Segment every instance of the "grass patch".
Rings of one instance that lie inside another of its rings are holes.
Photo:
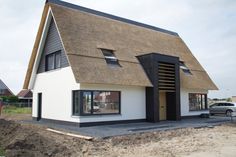
[[[27,107],[23,107],[9,106],[4,106],[2,113],[5,114],[31,114],[32,110],[32,109]]]
[[[5,156],[5,152],[3,148],[0,146],[0,156]]]

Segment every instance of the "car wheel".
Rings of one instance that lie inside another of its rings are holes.
[[[232,111],[231,110],[227,110],[226,112],[226,116],[229,117],[231,117],[232,113]]]

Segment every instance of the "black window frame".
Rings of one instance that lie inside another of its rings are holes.
[[[121,67],[120,63],[119,65],[119,60],[117,58],[114,53],[114,50],[106,49],[102,48],[100,49],[105,58],[106,62],[109,66],[116,67]],[[113,57],[113,59],[111,58],[109,57]],[[108,54],[109,53],[111,54]]]
[[[189,105],[188,103],[189,107],[189,111],[191,112],[192,111],[201,111],[208,110],[209,106],[208,108],[208,99],[207,101],[208,98],[206,93],[189,93],[188,96]],[[200,103],[201,109],[197,109],[191,110],[190,107],[190,94],[194,94],[201,95],[201,105]],[[205,98],[205,108],[203,108],[204,104],[203,106],[203,95]]]
[[[45,71],[51,71],[56,69],[60,69],[61,67],[61,50],[54,52],[46,55],[45,58],[45,63],[46,61],[45,66]],[[53,67],[54,68],[50,69],[48,67],[49,62],[48,64],[48,58],[52,56],[53,58]],[[56,56],[59,55],[60,55],[59,60],[60,58],[60,65],[58,68],[57,66],[56,62],[57,64]]]
[[[121,91],[104,90],[72,90],[72,116],[91,116],[108,115],[120,115],[121,113]],[[118,92],[119,98],[118,113],[95,113],[94,115],[93,110],[94,102],[93,98],[94,94],[93,93],[96,92]],[[85,92],[90,92],[91,94],[91,109],[90,113],[84,113],[83,107],[82,103],[83,105],[83,99],[82,99],[84,91]],[[74,113],[74,104],[75,106],[74,97],[74,93],[77,92],[79,93],[79,113],[75,114]]]

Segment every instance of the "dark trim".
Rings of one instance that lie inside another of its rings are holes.
[[[140,119],[126,120],[110,121],[93,122],[79,123],[66,121],[58,120],[50,119],[42,118],[40,121],[48,123],[52,123],[62,125],[67,125],[71,126],[84,127],[94,126],[103,125],[109,125],[120,124],[137,123],[142,122],[146,122],[146,119]],[[36,121],[37,119],[36,117],[32,117],[32,119]]]
[[[167,120],[179,120],[181,119],[180,106],[180,85],[179,64],[179,58],[177,57],[165,55],[157,53],[148,53],[150,54],[146,54],[138,56],[137,57],[144,70],[150,81],[153,85],[153,87],[146,87],[146,119],[151,122],[158,122],[160,121],[159,112],[159,90],[160,92],[159,83],[159,64],[170,64],[167,66],[171,66],[174,67],[174,75],[175,87],[172,92],[170,92],[166,91],[167,107]]]
[[[138,22],[124,18],[120,17],[105,13],[91,9],[87,8],[77,5],[66,2],[65,2],[58,0],[47,0],[46,3],[51,3],[59,5],[70,8],[74,9],[88,13],[93,14],[99,16],[100,16],[114,20],[120,21],[126,23],[138,26],[153,30],[157,31],[171,35],[176,36],[180,36],[175,32],[171,31],[160,28],[153,26]]]
[[[37,119],[38,121],[41,120],[42,116],[42,93],[38,93],[37,96]]]
[[[195,115],[187,116],[181,116],[181,119],[188,119],[199,118],[200,117],[200,113],[199,115]]]
[[[209,118],[209,114],[207,113],[201,113],[198,115],[185,116],[181,116],[182,119],[188,119],[201,118]]]
[[[82,127],[97,126],[102,125],[108,125],[121,124],[136,123],[142,122],[146,122],[146,119],[135,119],[133,120],[126,120],[112,121],[107,121],[95,122],[81,123],[79,124],[81,128]]]
[[[77,92],[75,91],[79,92],[80,98],[80,111],[79,116],[91,116],[106,115],[121,115],[121,91],[104,90],[72,90],[72,105],[74,105],[74,100],[73,95],[74,97],[74,92]],[[94,114],[93,111],[93,93],[96,92],[118,92],[119,94],[119,112],[117,113],[102,113]],[[82,96],[83,98],[83,92],[90,92],[91,94],[91,113],[83,113],[83,101]],[[74,116],[78,116],[79,115],[74,115],[73,112],[74,111],[72,111],[72,115]],[[72,109],[73,109],[74,106],[72,106]]]

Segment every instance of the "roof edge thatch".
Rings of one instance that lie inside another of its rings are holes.
[[[47,16],[48,11],[49,9],[49,5],[47,4],[45,4],[41,18],[41,19],[38,31],[36,37],[33,48],[29,62],[25,78],[24,82],[23,89],[28,89],[29,84],[33,69],[33,68],[37,54],[37,51],[39,47],[40,41],[42,36],[43,30]]]

